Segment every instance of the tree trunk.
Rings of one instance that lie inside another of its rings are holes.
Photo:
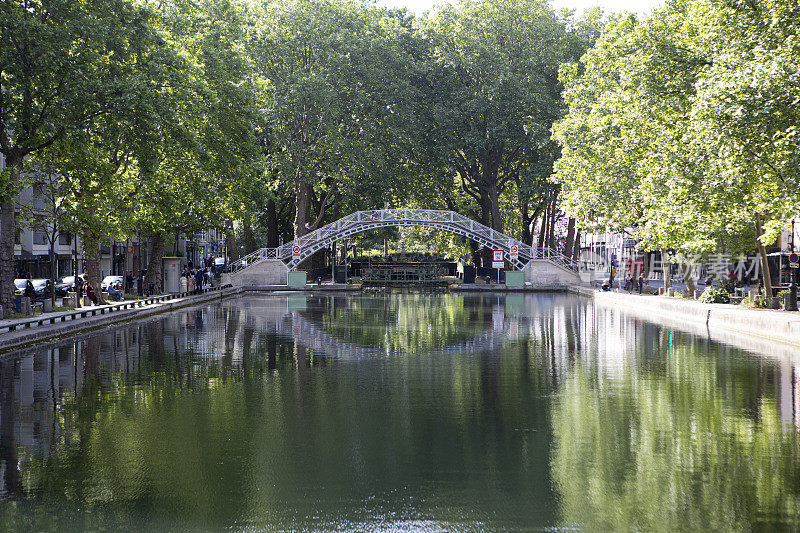
[[[51,305],[55,308],[55,281],[56,277],[55,268],[55,240],[50,241],[49,254],[50,272],[51,288],[50,293]]]
[[[469,243],[472,258],[474,266],[479,267],[477,266],[482,266],[482,262],[481,247],[474,241],[470,240]]]
[[[532,221],[529,215],[530,212],[528,202],[523,200],[521,203],[522,231],[522,242],[532,247],[533,234],[532,236],[532,226],[531,228]]]
[[[86,280],[92,287],[98,303],[105,303],[102,294],[100,286],[101,282],[99,238],[94,233],[89,230],[83,230],[81,235],[83,250],[84,268],[86,272]]]
[[[487,196],[489,204],[489,208],[491,215],[491,228],[499,232],[504,232],[504,226],[499,205],[499,192],[495,182],[487,188]]]
[[[252,227],[251,219],[249,216],[245,216],[242,222],[242,236],[241,240],[244,254],[246,255],[255,251],[258,247]],[[267,246],[272,248],[277,247],[271,245],[268,241]]]
[[[164,251],[164,233],[160,231],[153,235],[152,242],[152,249],[147,267],[147,271],[144,282],[144,290],[149,292],[152,285],[154,293],[160,293],[163,280],[162,266]]]
[[[555,227],[557,215],[556,203],[556,199],[554,198],[551,206],[550,215],[550,219],[548,227],[547,244],[549,248],[554,250],[556,248],[555,243]]]
[[[771,277],[766,249],[760,238],[762,234],[761,215],[757,214],[755,218],[755,222],[756,240],[758,251],[761,261],[763,285],[765,292],[765,296],[769,298],[773,297]]]
[[[666,294],[667,289],[671,288],[671,264],[669,260],[669,256],[664,248],[661,251],[662,275],[663,274],[665,292]]]
[[[692,298],[694,297],[694,293],[696,289],[692,275],[691,271],[691,267],[688,263],[681,266],[683,270],[684,279],[689,296]]]
[[[643,272],[645,280],[649,279],[651,268],[651,252],[645,251],[643,257]]]
[[[310,203],[309,185],[305,181],[299,173],[295,178],[295,206],[294,235],[295,239],[304,236],[309,232],[307,227],[308,215]]]
[[[226,230],[225,228],[226,236],[225,240],[226,252],[228,261],[235,261],[239,259],[239,250],[233,226],[233,222],[230,220],[226,222]]]
[[[575,234],[575,220],[573,217],[569,217],[566,240],[564,247],[564,256],[570,257],[573,251]]]
[[[13,304],[15,288],[14,284],[15,272],[14,246],[15,242],[15,218],[13,188],[9,193],[10,197],[7,201],[0,203],[0,303],[6,311],[13,309]],[[23,159],[9,156],[6,160],[6,165],[10,170],[10,187],[15,187],[18,181]]]
[[[549,201],[544,209],[542,216],[542,221],[538,238],[538,248],[542,249],[545,245],[546,240],[547,223],[549,216]]]
[[[481,189],[480,194],[481,223],[485,226],[492,228],[492,210],[491,201],[486,190]],[[483,246],[482,255],[482,266],[487,267],[491,266],[492,251]]]
[[[272,199],[267,202],[267,247],[272,248],[277,248],[279,244],[279,226],[277,206],[275,199]]]
[[[581,252],[580,243],[580,230],[576,229],[572,255],[573,260],[578,261],[580,257],[580,250]]]

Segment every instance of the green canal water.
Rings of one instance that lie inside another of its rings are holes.
[[[0,529],[10,531],[130,530],[411,531],[581,530],[796,530],[800,525],[800,360],[748,352],[638,319],[578,297],[560,294],[515,296],[395,293],[351,296],[250,295],[5,356],[0,363]]]

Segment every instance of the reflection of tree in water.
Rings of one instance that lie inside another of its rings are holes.
[[[23,489],[21,475],[19,471],[15,427],[14,384],[14,368],[16,360],[3,357],[0,361],[0,458],[4,472],[3,487],[6,495],[13,498],[23,496]]]
[[[553,473],[561,498],[562,524],[577,524],[588,530],[730,530],[783,526],[797,527],[800,516],[800,438],[797,432],[781,424],[775,398],[765,394],[764,382],[777,382],[775,364],[762,364],[756,369],[735,350],[722,348],[700,341],[672,344],[672,332],[662,332],[659,347],[666,356],[658,362],[648,361],[642,348],[640,365],[627,367],[624,375],[611,379],[586,364],[577,364],[567,373],[553,410],[555,444],[552,462]]]
[[[386,297],[363,296],[356,298],[341,298],[321,299],[302,316],[331,334],[357,345],[376,348],[387,353],[401,353],[430,351],[460,344],[491,326],[492,304],[479,298],[472,299],[447,294],[417,293],[401,293]]]

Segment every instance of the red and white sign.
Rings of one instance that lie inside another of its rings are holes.
[[[800,267],[800,256],[796,253],[791,253],[788,257],[790,267],[793,268],[798,268],[799,265]]]
[[[300,259],[301,255],[301,250],[300,246],[296,245],[295,244],[292,248],[292,258],[295,259]]]
[[[511,245],[509,255],[510,261],[516,261],[518,258],[518,246],[516,245]]]
[[[503,268],[505,263],[504,258],[504,250],[493,250],[492,261],[492,268]]]

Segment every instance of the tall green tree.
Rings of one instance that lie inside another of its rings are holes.
[[[364,207],[392,195],[396,173],[402,170],[408,134],[404,123],[411,118],[405,111],[413,90],[407,71],[412,62],[408,54],[409,26],[401,12],[391,12],[354,0],[294,0],[265,2],[253,15],[255,28],[249,48],[259,72],[275,86],[275,102],[264,144],[273,170],[270,174],[294,192],[294,236],[299,237],[315,229],[346,202]]]
[[[112,80],[117,54],[123,53],[125,39],[117,39],[136,25],[130,6],[125,1],[110,0],[66,1],[11,0],[0,3],[0,151],[6,160],[0,187],[0,305],[10,307],[13,294],[15,215],[14,200],[26,158],[48,147],[65,136],[72,128],[80,127],[88,120],[106,112],[105,100],[116,90]]]
[[[632,232],[647,248],[674,248],[689,253],[752,251],[759,236],[758,250],[767,265],[763,242],[771,242],[784,221],[798,210],[796,159],[799,148],[794,134],[798,95],[790,80],[797,76],[797,6],[790,2],[744,2],[709,0],[702,2],[674,1],[641,21],[624,15],[610,25],[596,46],[583,57],[580,64],[564,68],[565,96],[571,112],[554,130],[564,153],[557,165],[558,180],[565,186],[567,204],[586,223],[596,222]],[[765,288],[770,289],[769,269],[762,268]]]
[[[481,222],[499,231],[504,229],[500,198],[509,183],[531,174],[535,165],[550,149],[550,126],[562,114],[557,73],[559,64],[566,60],[569,48],[565,24],[543,0],[512,1],[503,0],[464,1],[442,7],[424,24],[422,30],[431,47],[430,79],[431,121],[426,139],[436,158],[456,175],[462,192],[472,198],[479,208]]]

